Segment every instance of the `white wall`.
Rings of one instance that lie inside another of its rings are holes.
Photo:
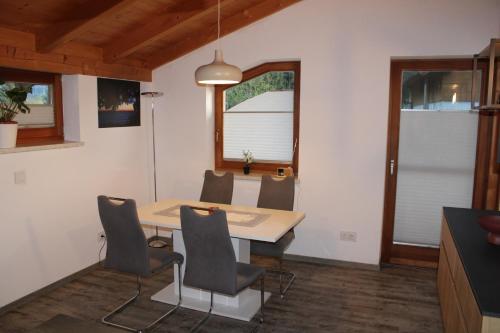
[[[414,1],[392,0],[377,1],[367,0],[305,0],[224,38],[222,44],[226,61],[246,69],[266,61],[300,59],[302,63],[300,145],[300,183],[296,207],[308,215],[296,231],[297,237],[288,253],[374,264],[379,262],[382,220],[388,107],[390,57],[403,57],[471,55],[485,47],[491,37],[500,37],[500,2],[496,0],[432,0]],[[195,85],[194,72],[197,67],[212,60],[214,47],[212,43],[154,71],[153,86],[166,94],[158,101],[159,187],[160,197],[198,198],[201,187],[203,169],[213,168],[213,121],[210,90]],[[259,187],[258,181],[237,180],[235,186],[233,203],[255,205]],[[358,232],[357,243],[340,242],[338,235],[341,230]]]
[[[150,101],[142,100],[142,127],[98,129],[97,112],[97,82],[95,77],[83,76],[63,76],[63,97],[66,138],[85,142],[83,147],[0,155],[0,265],[1,269],[0,288],[0,307],[60,279],[97,262],[98,258],[98,232],[102,230],[98,216],[96,198],[97,194],[132,197],[142,204],[151,200],[149,183],[150,155],[148,142]],[[14,185],[14,172],[24,170],[27,177],[26,185]]]

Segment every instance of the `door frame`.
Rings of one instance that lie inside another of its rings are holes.
[[[402,264],[426,267],[436,267],[439,259],[439,248],[424,247],[408,245],[393,244],[394,222],[396,203],[396,196],[398,169],[398,156],[399,150],[401,85],[402,71],[407,70],[435,71],[442,70],[472,70],[474,65],[473,58],[459,59],[391,59],[390,76],[389,107],[387,141],[384,201],[381,253],[381,263]],[[477,170],[483,170],[488,163],[480,152],[479,148],[485,145],[479,141],[481,137],[479,130],[485,127],[490,127],[489,123],[493,117],[479,116],[478,127],[478,140],[476,152],[476,161],[474,181],[474,198],[476,198],[476,192],[480,193],[484,192],[484,181],[477,180],[483,174]],[[482,62],[478,64],[478,69],[482,70],[480,104],[482,105],[484,100],[486,63]],[[392,175],[391,172],[391,160],[394,161]],[[475,207],[476,205],[477,199],[472,200]],[[486,139],[483,134],[482,140]]]

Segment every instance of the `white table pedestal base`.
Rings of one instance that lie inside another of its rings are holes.
[[[246,321],[250,321],[260,310],[260,290],[256,290],[248,288],[233,297],[227,296],[220,294],[214,294],[214,304],[212,312],[213,314]],[[182,286],[182,301],[181,306],[187,308],[204,312],[208,312],[210,305],[210,292],[185,286]],[[174,271],[175,281],[151,297],[152,300],[166,303],[174,305],[178,304],[178,280],[177,265],[174,265]],[[250,261],[250,241],[245,239],[231,238],[237,261],[247,263]],[[174,251],[186,255],[181,230],[174,230],[173,235]],[[265,292],[264,297],[265,302],[270,298],[271,292]]]
[[[212,313],[216,315],[222,316],[245,321],[250,321],[254,316],[260,312],[260,291],[248,288],[238,295],[246,300],[236,307],[214,302]],[[210,293],[202,292],[208,294],[208,299],[202,299],[191,297],[187,297],[183,296],[182,300],[181,307],[204,312],[208,312],[210,305],[209,296],[210,298]],[[168,286],[152,296],[152,300],[166,303],[176,305],[178,301],[178,296],[175,292],[177,288],[174,282]],[[270,292],[265,292],[264,298],[266,302],[271,294]]]

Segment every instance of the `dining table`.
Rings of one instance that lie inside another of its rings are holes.
[[[298,211],[289,211],[269,209],[240,205],[229,205],[196,201],[194,200],[167,199],[153,203],[147,204],[138,208],[138,216],[142,225],[171,229],[173,239],[173,251],[181,253],[188,261],[182,235],[180,216],[180,207],[184,205],[202,208],[221,209],[226,211],[229,231],[237,262],[250,263],[250,241],[276,242],[285,234],[300,223],[305,217],[305,213]],[[260,291],[248,287],[235,296],[229,296],[221,294],[214,294],[214,307],[212,313],[218,315],[245,321],[250,321],[260,308]],[[182,285],[182,307],[207,312],[210,306],[210,291],[203,290]],[[175,266],[174,282],[170,284],[152,296],[152,300],[175,305],[178,301],[178,284],[183,282],[178,279],[177,266]],[[263,299],[268,300],[272,293],[266,291]],[[210,212],[201,210],[200,213],[208,214]],[[183,272],[186,265],[182,265]]]

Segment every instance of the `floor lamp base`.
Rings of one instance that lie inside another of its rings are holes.
[[[154,239],[150,241],[148,245],[150,246],[148,247],[158,248],[162,248],[167,246],[168,244],[166,242],[159,239]]]

